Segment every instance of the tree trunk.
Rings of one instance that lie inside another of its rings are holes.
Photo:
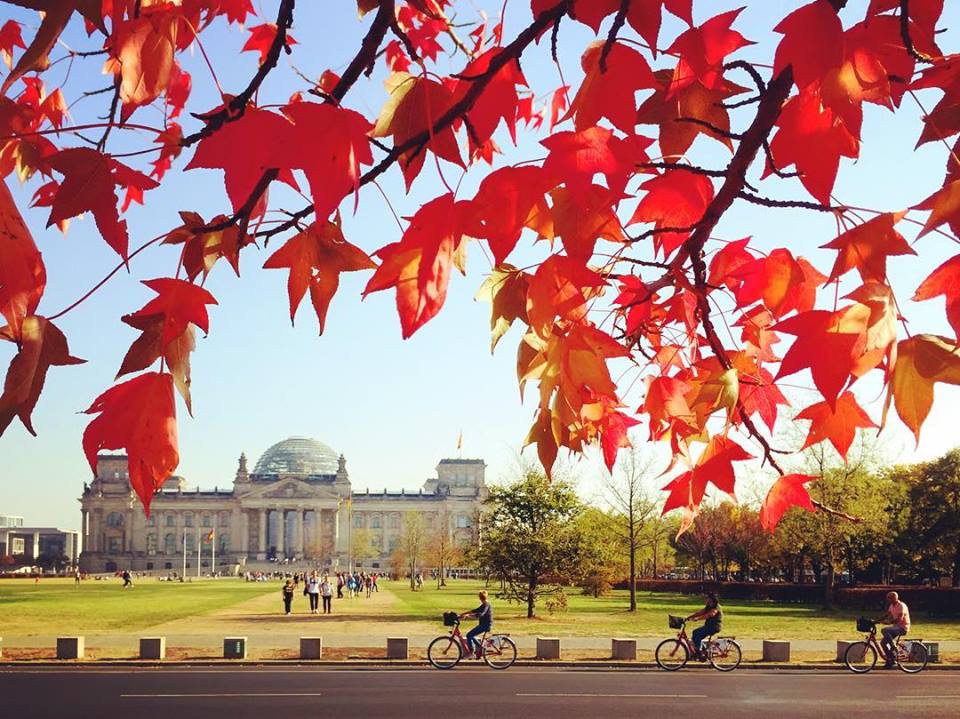
[[[629,570],[630,574],[629,589],[630,594],[629,599],[629,612],[636,612],[637,608],[636,591],[637,578],[636,575],[636,540],[631,536],[629,555]]]
[[[535,603],[537,580],[535,576],[528,579],[527,604],[527,619],[535,617]]]
[[[960,545],[959,543],[955,553],[952,574],[952,585],[955,587],[960,587]]]
[[[824,606],[828,609],[833,609],[834,605],[834,595],[835,573],[832,557],[827,559],[824,585]]]

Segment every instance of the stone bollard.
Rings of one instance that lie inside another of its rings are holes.
[[[836,657],[835,661],[842,663],[846,660],[845,659],[847,649],[850,645],[861,642],[838,640],[836,644]],[[857,660],[863,660],[860,656]]]
[[[561,642],[559,638],[546,638],[538,637],[536,641],[536,659],[561,659]]]
[[[247,637],[226,637],[223,642],[223,657],[227,659],[246,659],[247,653]]]
[[[56,659],[83,659],[85,656],[85,638],[81,636],[73,637],[58,637],[56,643]]]
[[[637,641],[634,639],[623,639],[613,638],[611,653],[613,659],[628,660],[637,660]]]
[[[318,659],[322,658],[322,637],[300,637],[300,659]]]
[[[387,637],[387,659],[408,659],[408,637]]]
[[[165,659],[166,648],[165,637],[142,637],[139,641],[139,658],[143,660],[161,660]]]
[[[3,655],[2,650],[2,637],[0,637],[0,657],[1,659]]]
[[[762,647],[762,660],[766,662],[790,662],[790,642],[779,640],[763,640]]]

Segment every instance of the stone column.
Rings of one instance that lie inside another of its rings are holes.
[[[261,560],[265,559],[267,539],[267,514],[266,509],[260,508],[259,513],[258,538],[257,555],[257,559]]]
[[[296,511],[295,533],[296,539],[293,553],[303,558],[306,554],[305,510],[299,507]]]
[[[39,557],[40,553],[40,532],[32,532],[32,557],[34,561]]]
[[[345,508],[339,507],[334,511],[335,541],[335,550],[338,555],[348,556],[348,548],[347,543],[349,539],[349,529],[348,524],[350,515]]]
[[[245,510],[240,510],[239,515],[240,542],[239,549],[241,555],[245,558],[249,556],[249,512]]]
[[[89,543],[89,529],[88,525],[89,519],[89,512],[85,509],[81,509],[81,522],[80,535],[83,549],[87,547]]]
[[[277,512],[278,517],[277,546],[278,557],[282,559],[286,557],[286,509],[281,508]]]
[[[126,545],[126,551],[132,553],[134,550],[134,515],[132,510],[127,510],[124,524]]]

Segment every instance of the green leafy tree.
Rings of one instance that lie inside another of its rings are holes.
[[[915,548],[918,567],[926,578],[950,576],[953,586],[960,586],[960,450],[956,449],[934,461],[915,466],[909,476],[909,503],[911,510],[904,544]]]
[[[577,566],[571,568],[577,576],[572,577],[586,594],[596,597],[607,594],[615,583],[621,581],[630,572],[630,562],[623,550],[623,542],[621,534],[621,517],[612,512],[605,512],[593,507],[584,509],[574,520],[574,528],[580,538],[580,550]]]
[[[492,488],[486,505],[484,542],[477,553],[480,564],[502,580],[500,596],[508,600],[526,604],[528,618],[534,617],[538,600],[543,597],[563,592],[559,578],[573,575],[581,565],[582,543],[573,520],[584,510],[570,484],[562,480],[549,481],[542,472],[527,469],[521,479],[507,486]]]

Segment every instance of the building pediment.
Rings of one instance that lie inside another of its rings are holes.
[[[330,491],[326,488],[315,487],[305,482],[294,479],[287,479],[273,482],[261,487],[254,486],[247,492],[243,494],[244,499],[253,499],[257,498],[268,499],[306,499],[325,498],[330,496]]]

